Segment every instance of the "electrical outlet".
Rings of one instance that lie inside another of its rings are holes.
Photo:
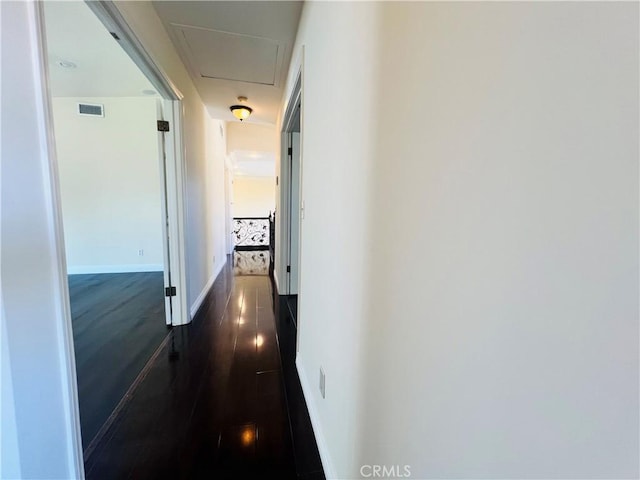
[[[213,261],[212,259],[214,265],[216,260],[215,254],[213,257]]]
[[[319,387],[323,400],[325,397],[326,392],[325,385],[325,374],[321,366],[320,368],[319,383]]]
[[[138,251],[138,255],[141,256],[145,255],[144,254],[144,250],[143,249],[139,249]]]

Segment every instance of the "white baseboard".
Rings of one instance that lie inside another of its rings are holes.
[[[190,320],[193,320],[196,314],[213,285],[213,284],[222,270],[222,269],[226,263],[226,256],[223,256],[224,261],[220,262],[214,271],[202,290],[199,295],[196,299],[191,307],[190,312]]]
[[[127,273],[150,272],[164,271],[164,265],[160,264],[131,264],[127,265],[91,265],[69,266],[67,268],[67,274],[90,274],[113,273]]]
[[[337,478],[330,456],[322,430],[319,418],[318,410],[316,406],[314,398],[311,394],[310,386],[306,374],[299,361],[298,357],[296,357],[296,367],[307,406],[309,415],[321,460],[325,476],[328,480]]]

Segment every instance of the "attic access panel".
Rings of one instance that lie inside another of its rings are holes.
[[[280,47],[278,42],[270,39],[228,32],[174,24],[173,27],[183,43],[189,57],[198,75],[204,78],[208,78],[237,81],[267,85],[276,85],[278,57]]]

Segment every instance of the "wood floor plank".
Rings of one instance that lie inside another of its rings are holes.
[[[80,409],[83,448],[86,448],[117,405],[149,359],[168,333],[165,323],[163,272],[68,275]]]
[[[272,294],[269,276],[233,276],[233,262],[229,261],[214,284],[197,316],[189,325],[173,328],[168,342],[109,434],[96,449],[95,457],[87,467],[87,479],[117,478],[166,478],[169,471],[171,478],[262,478],[295,479],[296,474],[280,366],[279,362],[270,363],[268,373],[260,365],[262,347],[268,346],[270,356],[276,343],[273,311],[257,307],[259,297],[263,300]],[[140,456],[122,452],[119,445],[139,445]],[[123,455],[122,461],[114,462],[113,455]],[[264,337],[258,341],[258,327]]]

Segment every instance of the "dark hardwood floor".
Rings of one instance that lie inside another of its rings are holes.
[[[293,442],[296,467],[299,480],[320,480],[325,478],[306,403],[304,398],[295,363],[296,355],[297,325],[296,319],[297,311],[297,296],[275,295],[274,301],[276,320],[287,402],[287,408]],[[295,297],[295,304],[291,301]]]
[[[85,450],[168,333],[165,323],[163,285],[163,272],[158,272],[70,275],[68,279],[70,296],[83,446]]]
[[[291,317],[295,325],[296,323],[297,326],[297,320],[298,300],[298,296],[296,295],[291,295],[287,296],[287,301],[288,313]]]
[[[273,294],[269,276],[234,276],[231,255],[191,325],[171,328],[169,340],[163,347],[110,427],[85,462],[87,479],[226,478],[241,479],[278,478],[324,478],[316,464],[306,467],[298,456],[301,444],[311,442],[316,447],[312,434],[303,439],[296,438],[287,409],[287,398],[274,315]]]

